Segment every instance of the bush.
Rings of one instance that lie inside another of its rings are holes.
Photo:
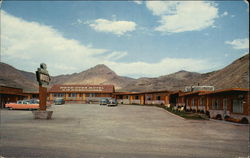
[[[222,116],[219,114],[217,114],[216,117],[216,119],[221,120],[222,120]]]
[[[231,117],[227,115],[225,117],[224,115],[224,120],[227,120]]]
[[[240,123],[244,124],[248,124],[249,122],[247,118],[243,117],[240,121]]]

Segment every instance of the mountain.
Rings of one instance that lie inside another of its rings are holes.
[[[184,90],[185,86],[198,85],[215,86],[215,89],[234,88],[249,88],[249,54],[248,54],[231,63],[231,64],[220,70],[202,74],[194,72],[189,72],[184,70],[171,74],[162,76],[155,78],[147,78],[147,77],[136,79],[125,77],[119,76],[113,71],[105,65],[101,64],[79,73],[68,74],[66,75],[53,76],[50,84],[51,86],[55,84],[111,84],[115,85],[116,91],[122,91],[139,92],[146,91],[169,90]],[[0,85],[13,86],[22,88],[26,91],[32,91],[37,90],[38,86],[37,85],[35,74],[30,72],[19,70],[9,65],[4,63],[0,63]]]
[[[17,88],[21,88],[25,91],[37,91],[38,86],[37,85],[34,81],[35,74],[33,73],[22,71],[15,68],[7,64],[0,62],[0,85],[7,86],[15,87]]]
[[[199,82],[203,85],[205,84],[207,85],[211,85],[215,86],[216,89],[227,88],[233,88],[231,87],[238,88],[249,88],[249,54],[248,54],[244,56],[234,61],[234,62],[222,69],[211,73],[203,74],[202,73],[202,78]]]
[[[184,90],[185,86],[189,86],[197,83],[194,82],[201,78],[202,75],[198,73],[194,72],[190,72],[182,70],[182,71],[177,72],[172,74],[163,76],[156,78],[141,78],[130,83],[125,87],[121,90],[126,91],[133,91],[137,92],[148,91],[167,90]]]
[[[215,89],[238,88],[249,88],[249,54],[248,54],[236,60],[232,63],[224,68],[223,69],[207,73],[201,74],[200,73],[184,71],[184,70],[171,74],[163,76],[156,78],[141,78],[130,83],[121,90],[126,91],[136,91],[140,92],[144,91],[169,90],[184,90],[185,86],[197,85],[210,86],[215,86]]]
[[[52,78],[52,83],[55,84],[111,84],[115,85],[116,89],[120,89],[129,83],[135,80],[131,78],[118,76],[117,74],[105,65],[101,64],[84,71],[80,72],[81,73],[77,73],[70,75],[63,75],[57,76]]]

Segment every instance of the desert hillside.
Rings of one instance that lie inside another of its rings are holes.
[[[55,76],[51,76],[52,80],[50,86],[57,84],[111,84],[115,85],[116,91],[130,91],[136,92],[158,90],[184,90],[185,86],[196,85],[200,85],[215,86],[215,89],[234,88],[249,88],[249,54],[248,54],[231,63],[231,64],[220,70],[202,74],[194,72],[189,72],[184,70],[171,74],[162,76],[155,78],[147,78],[147,77],[136,79],[120,76],[113,71],[105,65],[101,64],[79,73]],[[10,65],[4,63],[0,63],[0,85],[3,85],[22,88],[26,91],[32,91],[37,90],[37,84],[35,74],[31,72],[22,71],[15,68]]]

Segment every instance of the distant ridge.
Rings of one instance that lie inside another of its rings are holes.
[[[154,78],[149,78],[145,77],[137,79],[126,77],[119,76],[107,66],[103,64],[97,65],[87,70],[77,73],[66,75],[60,75],[52,77],[51,86],[55,84],[89,84],[96,85],[100,84],[107,85],[114,85],[117,92],[118,91],[143,92],[144,91],[167,90],[184,90],[185,86],[196,85],[202,85],[215,86],[215,89],[234,88],[249,88],[249,54],[247,54],[231,63],[231,64],[222,69],[215,71],[207,73],[202,74],[194,72],[189,72],[184,70],[174,73]],[[0,85],[16,87],[22,88],[27,91],[37,91],[37,84],[35,74],[30,72],[19,70],[9,65],[4,63],[0,63]]]

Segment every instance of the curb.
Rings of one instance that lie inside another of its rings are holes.
[[[234,125],[239,126],[250,126],[250,124],[243,124],[231,122],[222,120],[218,120],[212,119],[211,118],[208,120],[215,122],[221,123]]]

